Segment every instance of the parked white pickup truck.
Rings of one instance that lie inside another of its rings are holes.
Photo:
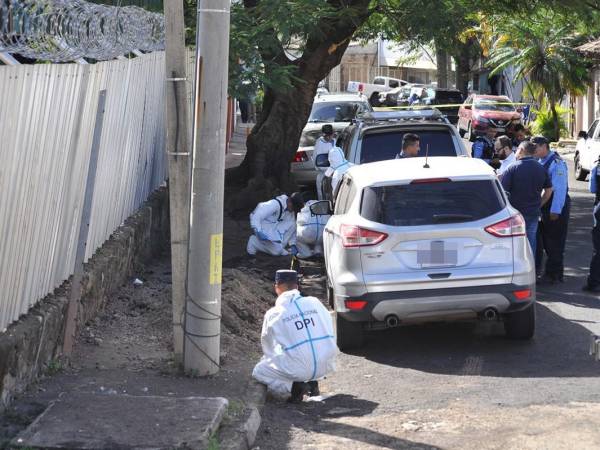
[[[584,181],[600,157],[600,131],[599,120],[597,119],[592,124],[587,132],[580,132],[578,140],[574,159],[575,173],[576,180]]]
[[[379,76],[374,78],[373,83],[365,83],[357,81],[349,81],[348,86],[348,92],[359,92],[363,94],[368,98],[371,105],[374,106],[380,106],[379,95],[382,92],[386,92],[392,89],[408,84],[408,82],[404,80],[387,77]]]

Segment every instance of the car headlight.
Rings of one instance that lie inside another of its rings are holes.
[[[483,123],[490,123],[490,120],[484,117],[476,117],[475,120],[476,122]]]

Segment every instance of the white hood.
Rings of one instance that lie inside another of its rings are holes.
[[[328,158],[330,166],[325,173],[326,176],[332,176],[335,170],[341,166],[347,163],[343,153],[342,149],[338,147],[335,147],[330,150],[328,154]]]

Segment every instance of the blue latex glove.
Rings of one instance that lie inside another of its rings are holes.
[[[290,249],[293,256],[297,256],[298,252],[298,249],[296,245],[291,245]]]
[[[261,240],[264,241],[268,241],[269,239],[267,235],[261,231],[257,230],[254,230],[255,235]]]

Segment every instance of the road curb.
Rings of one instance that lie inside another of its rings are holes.
[[[267,393],[266,386],[253,380],[248,383],[248,388],[244,400],[245,407],[242,415],[234,422],[222,429],[220,435],[219,450],[247,450],[251,449],[256,439],[262,420],[261,415],[265,405]]]

